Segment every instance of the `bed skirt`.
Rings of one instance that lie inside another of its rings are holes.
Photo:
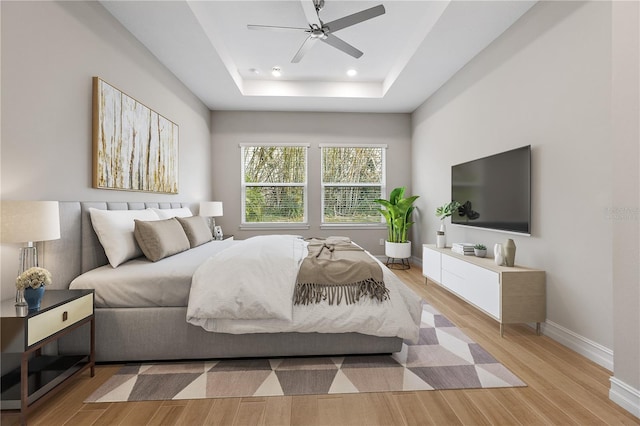
[[[324,333],[275,333],[241,334],[212,333],[186,322],[186,307],[160,308],[95,308],[95,330],[96,362],[111,362],[255,357],[306,356],[387,353],[400,352],[402,345],[402,339],[395,337],[379,337],[355,333],[328,334]],[[89,337],[89,327],[82,327],[59,342],[58,350],[62,354],[85,353],[88,347]]]

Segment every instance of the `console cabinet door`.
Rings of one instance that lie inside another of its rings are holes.
[[[438,283],[442,283],[441,272],[441,256],[440,252],[423,247],[423,275],[428,278]]]
[[[478,266],[451,256],[442,255],[442,285],[446,287],[466,300],[483,310],[498,320],[500,317],[500,279],[498,273]]]
[[[467,280],[469,292],[469,301],[497,319],[501,319],[500,304],[500,291],[499,274],[495,272],[480,267],[476,267],[471,270]]]

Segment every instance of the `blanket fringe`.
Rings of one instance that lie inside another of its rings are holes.
[[[304,304],[319,303],[322,301],[327,301],[329,305],[339,305],[344,298],[347,305],[358,302],[360,298],[367,297],[377,300],[381,302],[389,298],[389,292],[384,283],[370,279],[355,283],[343,284],[296,283],[293,300],[295,305]]]

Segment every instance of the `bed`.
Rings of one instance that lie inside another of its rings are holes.
[[[169,269],[153,280],[157,286],[157,294],[151,296],[128,291],[120,285],[120,274],[127,274],[126,267],[139,266],[141,276],[147,275],[144,269],[152,263],[144,258],[131,260],[115,268],[111,267],[91,222],[90,209],[109,210],[178,209],[191,206],[187,203],[111,202],[60,202],[61,239],[44,243],[45,264],[55,277],[51,288],[69,288],[70,283],[81,276],[90,276],[101,270],[111,270],[112,275],[105,279],[106,286],[96,291],[96,362],[107,362],[254,357],[329,355],[388,353],[400,351],[407,334],[378,336],[352,331],[325,332],[279,330],[273,321],[256,321],[261,327],[259,332],[252,332],[250,321],[244,323],[244,332],[227,329],[224,321],[222,331],[206,331],[203,327],[187,323],[187,304],[190,288],[189,269],[196,268],[201,261],[238,243],[230,240],[210,242],[156,262]],[[395,300],[404,299],[417,331],[420,320],[420,299],[383,265],[384,280],[392,280],[401,293],[395,294]],[[85,350],[89,329],[81,329],[59,342],[59,353],[72,353]],[[105,288],[113,294],[106,298]],[[178,271],[187,264],[186,272]]]

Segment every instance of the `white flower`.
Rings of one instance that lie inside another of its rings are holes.
[[[51,273],[47,270],[43,268],[37,267],[32,267],[25,271],[16,278],[16,287],[19,289],[25,289],[26,287],[30,287],[35,289],[45,285],[50,285],[52,281]]]

